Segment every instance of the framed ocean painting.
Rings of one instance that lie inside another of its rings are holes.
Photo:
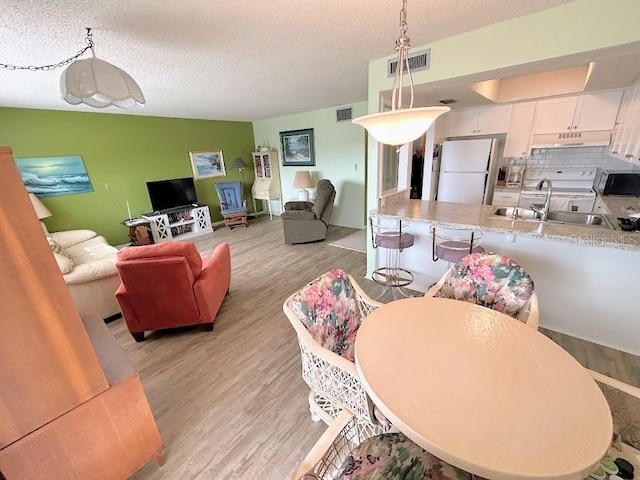
[[[226,176],[226,174],[222,150],[218,151],[189,151],[190,160],[195,180],[197,180],[221,176]]]
[[[45,197],[93,192],[93,188],[81,156],[77,155],[70,156],[32,157],[15,158],[15,162],[28,192],[40,197]]]

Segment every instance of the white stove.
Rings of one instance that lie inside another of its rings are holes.
[[[535,188],[541,180],[548,178],[552,184],[552,192],[550,210],[555,211],[567,211],[591,213],[596,197],[593,185],[596,175],[596,167],[577,168],[573,167],[559,168],[530,168],[526,170],[523,182],[523,188],[520,196],[519,207],[530,208],[532,203],[537,204],[544,204],[547,192],[547,184],[542,185],[542,191]]]

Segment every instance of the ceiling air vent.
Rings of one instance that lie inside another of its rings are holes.
[[[408,59],[409,65],[411,72],[430,69],[431,49],[420,51],[409,55]],[[387,76],[392,77],[395,75],[398,61],[396,59],[388,61],[387,70]],[[407,68],[404,64],[402,68]]]
[[[343,122],[352,120],[353,116],[353,110],[351,106],[349,107],[345,107],[336,109],[336,122]]]

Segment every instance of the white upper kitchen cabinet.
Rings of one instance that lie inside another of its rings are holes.
[[[640,160],[640,81],[625,90],[624,96],[615,128],[612,142],[610,148],[610,154],[615,157],[629,162],[638,164]]]
[[[532,131],[533,134],[556,133],[570,131],[573,124],[573,120],[579,96],[573,96],[571,97],[564,97],[538,101]]]
[[[603,93],[581,95],[579,98],[574,119],[573,130],[578,131],[612,130],[614,128],[622,97],[623,91],[618,89],[617,91],[601,92]]]
[[[510,126],[506,138],[503,156],[505,157],[518,158],[530,156],[530,150],[531,130],[534,119],[534,115],[536,106],[536,102],[526,102],[513,105]]]
[[[512,105],[502,105],[486,107],[457,110],[451,111],[448,115],[448,126],[447,137],[456,137],[499,134],[508,132],[510,122]]]
[[[533,134],[556,133],[571,131],[580,132],[585,131],[610,130],[614,128],[622,96],[622,90],[612,91],[542,100],[537,102],[532,131]]]

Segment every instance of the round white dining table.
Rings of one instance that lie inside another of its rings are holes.
[[[593,471],[609,447],[612,434],[612,417],[604,396],[587,371],[568,353],[548,338],[515,319],[490,309],[461,301],[439,298],[409,298],[388,303],[369,315],[358,330],[355,352],[357,371],[367,392],[384,415],[401,431],[430,453],[453,465],[482,477],[499,480],[506,479],[581,480]]]

